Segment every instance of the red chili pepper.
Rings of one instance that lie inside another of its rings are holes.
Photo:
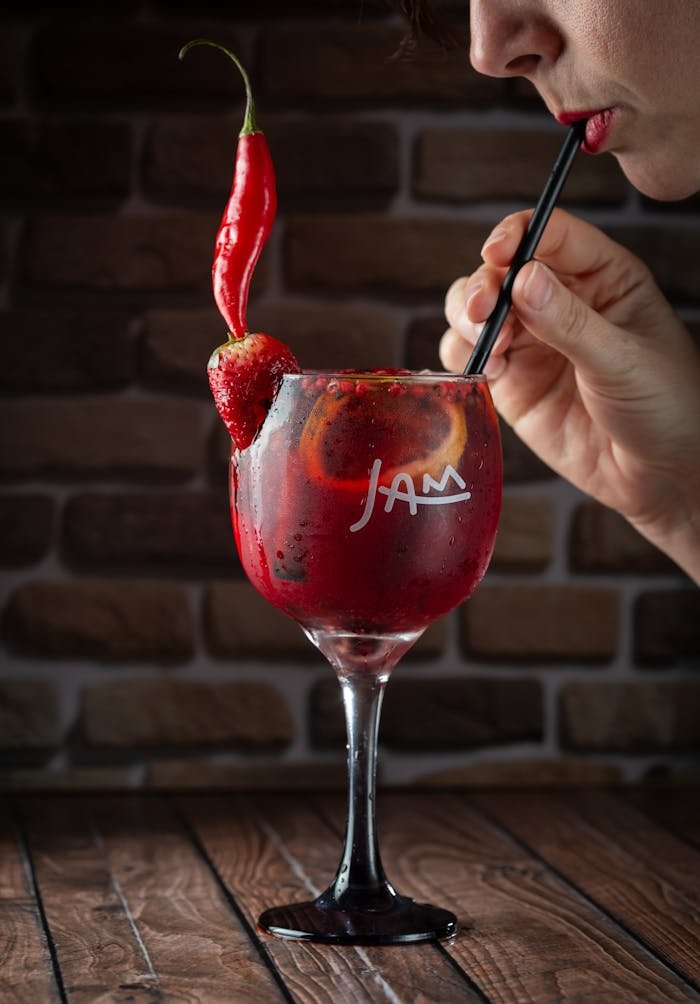
[[[246,91],[246,107],[243,125],[238,139],[232,188],[217,235],[212,272],[214,298],[233,338],[243,338],[247,333],[246,316],[250,282],[262,249],[270,233],[276,212],[277,202],[274,168],[266,138],[256,125],[254,101],[248,75],[237,57],[225,47],[206,39],[195,39],[180,49],[179,58],[183,59],[188,50],[197,45],[208,45],[225,53],[235,63],[243,78]]]

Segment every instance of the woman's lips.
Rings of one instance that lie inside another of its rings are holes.
[[[583,146],[586,151],[593,154],[601,152],[611,130],[614,112],[613,108],[607,108],[596,110],[580,110],[560,113],[556,119],[563,124],[570,124],[586,118],[585,140]]]

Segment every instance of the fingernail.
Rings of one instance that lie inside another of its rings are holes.
[[[553,284],[551,276],[547,268],[540,263],[536,262],[523,288],[524,297],[528,305],[535,310],[541,310],[549,301],[553,292]]]
[[[486,248],[499,242],[505,238],[508,232],[501,228],[496,228],[490,235],[484,243],[481,250],[482,257]]]

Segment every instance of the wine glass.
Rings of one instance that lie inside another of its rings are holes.
[[[378,370],[374,371],[313,372],[285,375],[261,430],[246,451],[233,451],[230,472],[232,519],[240,559],[250,581],[268,601],[296,619],[335,670],[341,686],[348,736],[349,802],[344,850],[334,882],[316,900],[267,909],[258,922],[267,933],[294,939],[349,944],[385,944],[446,938],[457,932],[453,913],[397,894],[386,877],[380,859],[374,812],[378,724],[383,691],[394,666],[430,623],[468,598],[483,576],[493,549],[502,496],[502,459],[497,420],[485,377]]]

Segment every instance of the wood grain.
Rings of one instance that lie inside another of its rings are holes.
[[[443,793],[379,793],[381,851],[390,878],[401,893],[454,910],[464,926],[452,942],[382,948],[319,945],[275,939],[255,932],[255,921],[262,908],[311,897],[331,881],[339,856],[345,813],[344,798],[333,795],[185,796],[181,798],[56,796],[18,801],[27,846],[18,838],[9,813],[0,816],[0,1001],[21,1002],[216,1004],[330,1004],[461,1004],[665,1004],[698,1001],[700,876],[696,802],[679,793],[528,792],[481,792],[472,796]]]
[[[131,916],[165,999],[192,1002],[276,1002],[284,1000],[284,995],[239,919],[232,910],[209,868],[180,824],[160,801],[132,799],[115,805],[114,800],[96,805],[94,812],[96,827],[104,846],[110,871]]]
[[[379,796],[380,833],[386,869],[400,891],[454,910],[464,925],[456,940],[445,947],[491,1001],[548,1004],[559,1001],[614,1002],[618,1004],[668,1004],[672,1001],[698,1000],[691,989],[609,918],[572,889],[460,797],[389,793]]]
[[[697,983],[700,979],[700,854],[616,796],[601,792],[540,794],[496,793],[474,796],[478,805],[483,806],[519,838],[648,945],[655,953],[675,967],[690,980]]]
[[[340,855],[340,840],[301,796],[239,799],[226,803],[217,798],[186,800],[180,803],[212,860],[253,924],[265,907],[311,898],[331,881]],[[286,941],[262,935],[265,947],[288,987],[292,998],[301,1004],[380,1002],[420,1002],[426,1004],[449,1002],[474,1004],[484,1001],[438,947],[430,944],[384,948],[320,945]]]
[[[118,1002],[151,1002],[158,978],[152,973],[113,882],[103,848],[99,847],[91,827],[88,802],[84,799],[50,798],[41,803],[33,801],[23,807],[23,814],[48,923],[52,934],[68,1000],[80,1004],[102,999]]]
[[[62,798],[28,805],[25,812],[36,872],[69,1002],[133,1002],[161,1000],[184,1002],[280,1001],[283,996],[235,916],[230,911],[208,869],[171,816],[166,819],[156,806],[115,799],[110,810],[98,806],[96,814],[87,798]]]
[[[28,862],[23,854],[14,823],[11,805],[0,803],[0,1000],[5,1004],[13,1004],[30,1000],[51,1003],[60,999],[47,940],[43,929],[39,906],[32,889]]]

